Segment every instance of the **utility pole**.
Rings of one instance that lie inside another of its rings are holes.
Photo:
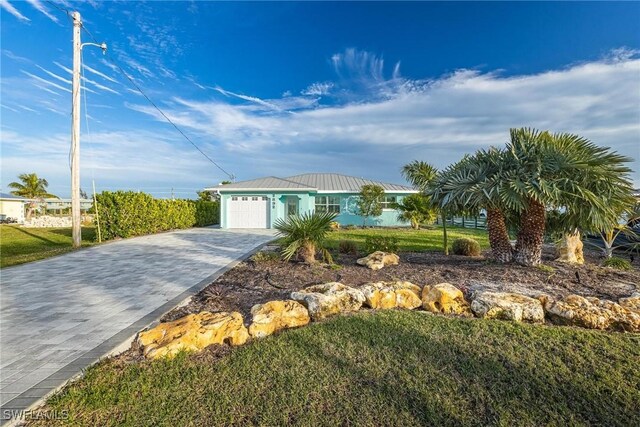
[[[81,220],[80,197],[80,115],[81,65],[81,54],[82,48],[86,45],[90,45],[100,47],[105,54],[107,46],[103,43],[99,45],[94,43],[81,44],[81,37],[82,23],[80,13],[76,11],[72,13],[73,23],[73,66],[72,89],[72,126],[71,149],[71,167],[72,229],[73,248],[79,248],[81,245]]]
[[[79,248],[81,245],[81,223],[80,200],[80,99],[81,47],[81,30],[82,26],[81,17],[79,12],[73,12],[73,67],[72,90],[72,115],[71,180],[72,216],[72,228],[73,248]]]

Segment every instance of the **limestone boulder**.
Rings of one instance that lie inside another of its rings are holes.
[[[640,313],[640,292],[636,291],[631,296],[624,298],[620,298],[618,302],[621,306],[627,309],[635,312]]]
[[[243,323],[242,315],[237,312],[226,312],[214,313],[204,312],[188,315],[172,322],[161,323],[152,329],[138,333],[137,341],[146,357],[153,359],[161,357],[173,357],[181,350],[198,351],[212,344],[220,344],[241,345],[245,343],[249,336],[248,332]]]
[[[420,297],[421,287],[405,281],[397,281],[395,282],[380,282],[370,283],[363,285],[359,288],[362,292],[365,298],[365,304],[369,307],[375,309],[385,309],[396,308],[413,309],[419,307],[422,303]]]
[[[576,326],[593,329],[635,332],[640,332],[640,314],[612,301],[602,300],[592,297],[583,297],[576,295],[570,295],[560,300],[555,300],[546,295],[540,295],[539,299],[542,303],[547,317],[553,322],[559,324]]]
[[[380,251],[376,251],[363,258],[358,259],[357,262],[358,265],[362,265],[373,270],[379,270],[387,266],[392,265],[399,265],[399,258],[397,254]]]
[[[363,293],[358,289],[350,287],[338,282],[331,282],[309,287],[291,294],[291,299],[302,303],[307,309],[310,315],[313,320],[319,320],[337,314],[345,312],[351,312],[359,310],[365,300]]]
[[[441,283],[433,286],[425,286],[422,291],[422,306],[425,310],[436,313],[464,315],[471,315],[470,305],[465,299],[461,290],[448,283]]]
[[[471,304],[471,309],[476,316],[484,318],[532,322],[544,322],[544,312],[542,304],[539,300],[525,296],[513,293],[493,292],[479,292],[475,297]]]
[[[278,300],[252,306],[251,310],[252,318],[252,322],[248,330],[250,335],[255,338],[264,337],[270,335],[279,330],[303,326],[309,323],[310,319],[309,313],[305,307],[297,301],[289,300],[282,301]]]

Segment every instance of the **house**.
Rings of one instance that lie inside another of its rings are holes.
[[[367,225],[386,226],[402,226],[408,224],[397,220],[397,211],[391,208],[393,203],[400,202],[405,196],[418,192],[411,187],[374,181],[366,179],[331,173],[311,173],[282,178],[268,177],[222,185],[204,189],[220,195],[221,205],[221,214],[220,223],[222,228],[273,228],[276,220],[285,218],[289,215],[315,211],[320,212],[332,212],[337,214],[336,221],[343,225],[363,225],[364,218],[358,215],[357,202],[358,194],[363,185],[372,184],[381,186],[385,192],[383,202],[383,213],[378,217],[367,219]]]
[[[25,204],[29,200],[22,197],[17,196],[7,193],[0,193],[0,219],[3,220],[9,218],[15,218],[18,223],[24,223],[25,217]]]

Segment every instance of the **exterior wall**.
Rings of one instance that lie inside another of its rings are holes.
[[[17,219],[18,223],[23,223],[25,219],[25,215],[24,202],[20,200],[0,200],[0,214],[6,217],[11,217]]]
[[[287,197],[296,197],[298,200],[298,213],[312,212],[315,208],[315,197],[327,195],[340,197],[340,213],[335,220],[342,225],[363,225],[364,218],[356,214],[357,210],[356,204],[357,198],[357,193],[315,193],[290,191],[284,192],[243,192],[239,191],[237,192],[221,194],[220,224],[221,228],[227,228],[228,221],[226,217],[228,200],[233,196],[265,196],[269,198],[270,209],[269,222],[269,227],[273,228],[274,222],[279,218],[286,218]],[[406,222],[397,221],[397,211],[390,209],[384,209],[381,216],[367,218],[366,225],[371,226],[405,226],[410,225]],[[391,196],[396,196],[399,203],[407,194],[398,194],[389,192],[384,194]]]

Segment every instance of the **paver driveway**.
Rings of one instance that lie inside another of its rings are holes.
[[[100,357],[105,355],[181,301],[205,286],[235,261],[242,258],[274,237],[273,230],[223,230],[211,228],[198,228],[129,239],[89,248],[54,258],[0,270],[0,392],[2,411],[0,419],[5,420],[10,411],[25,409]]]

